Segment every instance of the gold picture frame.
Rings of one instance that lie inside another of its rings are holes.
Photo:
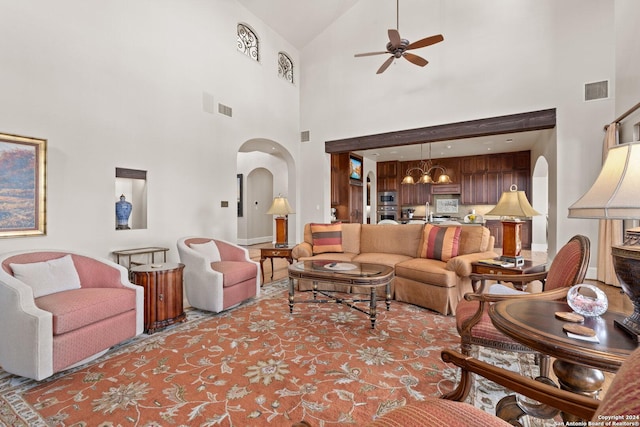
[[[0,238],[30,236],[42,236],[46,234],[46,139],[41,139],[0,133]]]

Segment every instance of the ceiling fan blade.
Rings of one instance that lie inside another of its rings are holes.
[[[401,44],[401,38],[397,29],[389,29],[388,32],[389,39],[393,48],[398,48]]]
[[[384,72],[389,66],[393,61],[395,58],[394,56],[390,56],[382,65],[378,70],[376,73],[376,74],[380,74]]]
[[[432,36],[428,37],[427,37],[412,43],[408,45],[406,50],[421,48],[441,42],[444,40],[443,36],[440,34]]]
[[[381,51],[379,52],[372,52],[355,54],[354,56],[356,57],[360,57],[376,55],[383,54],[387,54],[390,52],[386,51]]]
[[[423,67],[428,64],[428,61],[421,57],[410,53],[405,52],[403,55],[406,59],[416,65]]]

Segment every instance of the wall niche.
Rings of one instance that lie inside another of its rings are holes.
[[[123,168],[117,167],[115,173],[115,207],[120,202],[123,195],[125,201],[130,203],[130,214],[127,220],[124,220],[114,213],[116,230],[143,229],[147,229],[147,171]]]

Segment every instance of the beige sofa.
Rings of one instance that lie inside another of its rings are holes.
[[[292,252],[293,258],[300,260],[323,259],[383,264],[395,267],[395,277],[392,290],[395,300],[410,303],[448,315],[455,313],[455,308],[465,293],[472,292],[470,277],[472,262],[498,256],[493,252],[494,238],[486,227],[477,225],[461,225],[460,243],[458,255],[446,262],[436,259],[418,258],[422,242],[424,224],[387,225],[369,224],[342,224],[342,253],[331,253],[313,254],[313,241],[310,224],[306,224],[304,230],[304,241],[294,247]]]

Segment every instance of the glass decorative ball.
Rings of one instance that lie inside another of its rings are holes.
[[[567,302],[574,312],[587,317],[593,317],[602,315],[607,311],[608,305],[608,300],[606,294],[596,286],[588,284],[577,284],[569,289],[567,296]]]

